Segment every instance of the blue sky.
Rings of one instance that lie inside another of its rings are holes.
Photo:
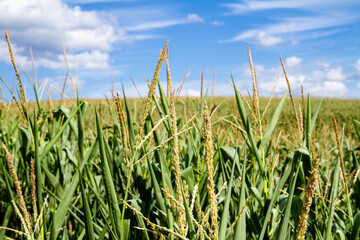
[[[48,86],[53,99],[61,97],[54,88],[61,89],[67,72],[62,49],[62,41],[64,43],[73,78],[77,77],[80,96],[88,98],[102,98],[110,95],[111,75],[113,75],[115,91],[120,91],[121,81],[123,82],[128,96],[137,97],[137,93],[128,75],[133,77],[142,96],[146,96],[147,86],[143,78],[151,79],[155,68],[160,50],[169,38],[169,57],[173,83],[177,88],[189,70],[188,76],[183,87],[182,95],[196,96],[200,94],[200,74],[204,72],[205,87],[210,89],[216,72],[215,94],[219,96],[233,95],[233,90],[223,78],[229,79],[232,72],[239,88],[243,92],[252,85],[246,46],[250,47],[258,78],[260,95],[269,96],[278,77],[282,71],[279,59],[280,54],[285,63],[294,94],[299,96],[301,84],[311,96],[321,97],[360,98],[360,1],[345,1],[322,0],[284,1],[152,1],[42,0],[2,0],[0,4],[0,29],[8,31],[23,81],[27,87],[28,99],[33,99],[29,77],[33,82],[34,78],[29,48],[32,48],[40,91],[44,89],[42,98],[47,99],[45,86]],[[0,76],[11,86],[15,76],[12,68],[4,35],[0,36]],[[286,83],[282,74],[275,92],[278,96],[286,90]],[[65,92],[69,97],[73,97],[69,80]],[[165,70],[161,71],[160,80],[165,84]],[[1,85],[5,98],[10,99],[8,91]]]

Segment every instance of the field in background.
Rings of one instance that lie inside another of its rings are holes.
[[[356,99],[311,98],[311,107],[314,112],[321,101],[321,107],[319,111],[317,122],[314,133],[316,138],[322,137],[324,141],[329,140],[334,140],[333,124],[332,118],[334,116],[351,140],[356,139],[356,134],[352,120],[354,116],[356,120],[360,114],[360,100]],[[232,122],[231,117],[237,115],[237,107],[235,97],[207,97],[210,109],[216,108],[212,116],[213,126],[213,130],[218,136],[224,134],[228,127],[232,128],[231,132],[235,133],[238,129],[228,121]],[[277,132],[282,131],[286,134],[281,138],[293,147],[297,146],[297,142],[293,142],[295,134],[291,134],[296,122],[290,98],[286,99],[283,107],[281,113],[277,127]],[[201,101],[201,97],[176,97],[176,106],[177,116],[181,118],[186,122],[191,118],[196,111],[200,111]],[[115,106],[108,105],[112,100],[104,100],[85,99],[89,104],[89,111],[93,112],[98,109],[103,124],[108,125],[114,124],[110,111],[114,111]],[[143,111],[145,99],[135,98],[128,98],[130,113],[134,121],[137,122],[141,119]],[[264,117],[265,127],[273,113],[280,100],[279,96],[271,99],[271,100]],[[74,104],[74,100],[66,100],[61,103],[58,101],[51,101],[51,108],[62,106],[69,107]],[[260,112],[264,112],[269,102],[270,98],[259,97]],[[95,125],[95,116],[85,116],[85,129]],[[235,145],[242,144],[245,140],[241,137],[228,139],[228,145]],[[294,98],[296,107],[302,106],[302,98]],[[47,100],[41,104],[46,108],[50,109],[50,104]],[[155,118],[159,117],[158,111],[152,111]],[[246,101],[251,105],[251,98],[245,97]],[[247,111],[250,111],[249,106],[244,103]],[[254,118],[250,113],[249,118]],[[17,109],[13,108],[16,114]],[[232,86],[229,86],[230,91]],[[93,129],[93,126],[88,129]]]

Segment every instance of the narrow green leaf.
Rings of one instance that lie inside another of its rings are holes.
[[[234,239],[241,240],[245,240],[246,238],[246,215],[244,211],[240,217],[240,218],[236,224],[235,228]],[[246,159],[247,155],[246,154],[246,149],[244,152],[243,168],[242,175],[242,181],[240,197],[239,205],[238,210],[238,215],[244,205],[246,200],[246,195],[245,197],[246,191],[246,181],[245,183],[246,176],[245,178],[246,170]]]
[[[44,148],[39,156],[39,159],[43,159],[45,156],[50,150],[57,141],[61,136],[61,135],[65,129],[77,112],[81,107],[83,103],[80,103],[74,111],[72,112],[64,123],[62,127],[59,129],[57,133],[51,140]]]
[[[96,121],[98,138],[100,149],[100,153],[102,173],[104,179],[106,192],[107,192],[109,207],[110,216],[113,228],[115,229],[114,231],[116,234],[118,239],[121,235],[121,225],[119,219],[120,215],[121,217],[121,212],[119,206],[117,197],[109,165],[106,155],[105,146],[103,141],[103,137],[100,120],[96,111]]]
[[[270,215],[274,202],[276,201],[280,193],[281,188],[282,189],[286,182],[292,170],[292,166],[288,166],[276,187],[271,200],[268,207],[262,227],[261,233],[258,239],[258,240],[262,240],[264,238],[266,229],[267,229],[267,225]]]
[[[134,149],[135,141],[135,135],[134,130],[133,123],[131,115],[131,113],[127,100],[125,93],[125,90],[123,84],[122,86],[124,101],[125,109],[127,117],[128,130],[130,143],[131,148]]]
[[[352,231],[350,240],[356,240],[360,239],[360,212],[358,212],[355,217],[354,223]]]
[[[83,173],[84,172],[80,171],[80,166],[82,161],[84,157],[84,139],[83,118],[83,113],[82,111],[78,111],[78,138],[79,158],[78,169],[79,175],[80,187],[82,200],[84,209],[83,211],[85,214],[85,222],[86,236],[88,240],[92,240],[95,239],[94,234],[93,224],[91,210],[89,204],[88,195],[85,190],[85,184],[83,180]],[[77,98],[78,106],[79,104],[79,99]]]
[[[288,91],[288,89],[284,94],[279,103],[274,113],[272,113],[272,118],[267,129],[267,130],[264,135],[262,140],[261,141],[259,148],[261,151],[261,149],[265,149],[266,146],[277,125],[278,120],[284,103],[285,102]]]
[[[260,170],[262,175],[267,179],[268,178],[263,165],[260,152],[255,142],[255,139],[252,132],[248,117],[247,116],[246,110],[243,104],[236,87],[233,79],[232,77],[234,89],[236,97],[237,104],[238,110],[244,126],[246,133],[247,131],[247,136],[249,141],[251,145],[251,150],[255,156],[256,159]]]
[[[317,108],[311,118],[310,132],[310,136],[311,136],[313,129],[314,129],[318,114],[320,110],[321,105],[323,101],[324,100],[321,100]]]
[[[196,240],[196,233],[194,225],[192,220],[192,216],[193,216],[191,212],[190,213],[189,204],[185,196],[183,187],[181,187],[182,193],[184,204],[186,214],[186,218],[188,225],[188,231],[190,238],[190,240]]]
[[[236,165],[234,160],[233,163],[231,174],[228,185],[227,186],[226,193],[225,202],[222,215],[221,214],[219,233],[219,240],[223,240],[225,239],[227,227],[230,215],[229,216],[230,208],[229,210],[231,197],[232,187],[232,181],[234,177],[234,173],[235,167]]]
[[[289,195],[287,199],[287,204],[285,210],[284,217],[282,218],[278,233],[277,234],[277,240],[287,239],[287,231],[289,223],[290,216],[293,198],[297,179],[300,167],[300,163],[297,168],[296,172],[291,184],[291,189],[289,193]]]
[[[3,221],[1,226],[3,227],[7,227],[10,220],[11,216],[13,212],[13,206],[11,205],[9,205],[6,209],[5,213],[3,217]],[[4,239],[4,238],[6,231],[5,229],[0,229],[0,239]]]
[[[357,136],[360,143],[360,131],[358,125],[355,121],[355,120],[353,116],[351,116],[352,122]]]
[[[326,226],[325,230],[324,235],[323,234],[325,240],[329,240],[332,238],[331,233],[332,228],[333,224],[333,217],[335,209],[334,204],[335,198],[337,195],[338,188],[339,176],[340,170],[339,172],[340,166],[340,160],[339,157],[334,171],[331,187],[330,200],[329,198],[330,203],[330,207],[327,219],[325,220],[326,222],[325,226]]]

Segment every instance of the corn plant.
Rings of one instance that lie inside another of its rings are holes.
[[[68,106],[60,104],[56,107],[45,106],[38,96],[38,86],[33,85],[37,103],[28,103],[18,74],[20,98],[13,96],[15,103],[1,103],[0,136],[2,144],[0,152],[0,239],[203,239],[358,239],[360,232],[359,152],[360,126],[356,117],[351,118],[353,131],[350,137],[334,116],[329,145],[325,148],[320,144],[321,138],[314,137],[322,102],[313,110],[310,97],[300,99],[301,104],[297,107],[288,81],[288,89],[281,98],[274,99],[277,105],[270,111],[271,97],[265,108],[261,107],[255,71],[250,51],[249,56],[253,87],[253,94],[248,97],[243,96],[232,79],[235,112],[223,118],[216,115],[222,104],[204,94],[200,100],[185,100],[177,96],[172,84],[168,56],[167,43],[160,55],[147,97],[141,101],[140,117],[138,118],[124,87],[121,93],[113,93],[113,99],[102,105],[95,103],[90,104],[76,96]],[[291,135],[292,145],[285,148],[281,136],[285,130],[281,129],[283,109],[288,103],[293,110],[292,127],[286,134]],[[159,80],[159,70],[166,60],[167,95],[163,90]],[[228,124],[226,129],[215,128],[219,121]],[[10,52],[16,72],[16,64],[12,54],[10,40],[8,40]],[[187,110],[179,111],[178,106],[183,102]],[[287,81],[286,69],[283,64],[284,75]],[[290,102],[286,99],[290,92]]]

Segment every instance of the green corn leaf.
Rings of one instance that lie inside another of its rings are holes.
[[[244,211],[240,217],[240,218],[236,224],[235,228],[234,239],[237,239],[242,240],[246,239],[246,214]],[[242,174],[242,180],[240,198],[238,210],[238,215],[245,204],[246,198],[245,193],[246,195],[246,181],[245,183],[246,176],[245,178],[246,170],[246,159],[247,155],[246,154],[246,149],[244,152],[244,156]]]
[[[65,129],[77,112],[82,106],[83,103],[81,103],[67,118],[67,119],[64,123],[62,127],[59,129],[57,133],[51,140],[44,148],[39,156],[39,159],[43,159],[45,156],[50,150],[61,136],[61,135]]]
[[[358,212],[355,217],[354,222],[354,223],[352,231],[350,240],[356,240],[360,239],[360,212]]]
[[[272,115],[272,118],[267,129],[267,130],[264,135],[259,147],[260,150],[265,148],[267,144],[277,125],[280,114],[288,92],[288,89],[284,94],[279,103],[275,111]]]
[[[184,203],[185,210],[186,214],[186,218],[188,225],[188,231],[190,238],[190,240],[196,240],[196,233],[194,225],[192,219],[192,213],[190,211],[189,207],[189,203],[188,203],[184,193],[183,185],[181,185],[182,194]]]
[[[81,192],[82,200],[84,208],[83,212],[85,213],[85,220],[86,236],[88,240],[90,240],[95,239],[94,235],[93,222],[92,220],[93,218],[90,207],[89,202],[88,195],[85,190],[83,178],[83,171],[80,171],[80,165],[84,158],[84,139],[83,118],[83,114],[85,113],[85,109],[83,113],[83,111],[78,111],[78,136],[79,158],[78,168],[79,176],[80,188]],[[78,104],[79,106],[79,101],[77,97]],[[87,105],[82,105],[85,106]]]
[[[277,234],[277,240],[279,240],[286,239],[287,235],[288,228],[291,210],[294,193],[297,179],[300,167],[300,163],[297,168],[296,172],[291,184],[291,189],[289,193],[289,195],[287,199],[287,204],[286,206],[284,215],[281,221],[281,222],[278,233]]]
[[[333,218],[335,209],[334,204],[335,198],[337,195],[340,169],[340,159],[339,157],[334,171],[331,187],[330,200],[329,198],[330,203],[330,207],[327,219],[325,220],[326,222],[326,227],[323,236],[324,240],[330,240],[332,236],[331,237],[331,232],[333,224]]]
[[[262,240],[264,238],[266,229],[267,229],[267,225],[270,215],[274,202],[276,201],[280,193],[281,188],[282,189],[286,182],[292,170],[292,166],[288,166],[280,180],[276,187],[271,200],[268,207],[262,227],[261,233],[258,239],[258,240]]]
[[[10,220],[11,216],[13,212],[13,208],[10,204],[6,209],[5,213],[3,217],[3,221],[1,226],[3,227],[7,227]],[[4,239],[5,233],[6,235],[6,230],[4,229],[0,229],[0,239]]]
[[[251,150],[255,156],[256,159],[260,170],[262,175],[267,179],[267,175],[264,168],[260,152],[255,142],[255,138],[254,138],[246,111],[241,99],[241,98],[238,93],[234,80],[232,78],[233,82],[236,98],[238,110],[244,126],[249,142],[251,146]]]
[[[125,90],[123,84],[122,86],[123,93],[124,99],[125,111],[126,111],[128,127],[129,136],[130,144],[130,145],[133,150],[135,143],[135,136],[133,124],[133,121],[131,117],[131,113],[127,100],[125,93]]]
[[[121,235],[121,226],[119,217],[121,216],[121,212],[119,206],[117,197],[109,165],[106,154],[105,147],[103,140],[103,136],[101,126],[100,120],[98,116],[97,112],[95,113],[96,117],[96,121],[98,138],[100,150],[101,164],[102,172],[105,184],[105,188],[107,193],[108,199],[109,209],[111,221],[117,237],[118,239]]]
[[[352,116],[351,115],[352,122],[357,136],[359,140],[360,143],[360,131],[358,125],[355,121],[354,117]]]
[[[225,201],[225,202],[222,215],[221,216],[219,232],[219,240],[224,240],[226,235],[227,225],[229,221],[230,215],[229,216],[230,210],[230,204],[232,188],[232,181],[234,177],[234,173],[235,167],[236,165],[234,160],[233,163],[231,174],[228,185],[227,186]]]
[[[322,99],[319,104],[311,118],[310,130],[309,134],[310,132],[310,136],[311,136],[313,129],[314,129],[318,114],[320,110],[322,102],[324,101]]]

